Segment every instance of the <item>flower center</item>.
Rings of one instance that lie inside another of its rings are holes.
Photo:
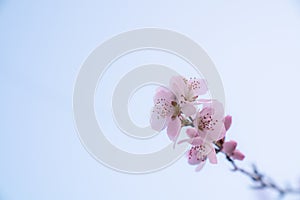
[[[196,155],[196,159],[199,161],[205,161],[207,159],[208,149],[205,145],[196,145],[198,146],[193,146],[190,150],[188,155],[189,159],[192,159],[193,153],[196,153],[193,155]]]
[[[161,117],[163,118],[167,118],[165,117],[170,116],[170,114],[172,107],[167,101],[165,98],[159,98],[161,99],[157,99],[156,104],[155,104],[153,112],[157,113],[157,118]]]
[[[208,113],[205,114],[207,115],[201,116],[199,118],[198,129],[202,131],[207,130],[209,130],[214,131],[214,127],[218,121],[219,120],[214,120],[210,114]]]
[[[171,103],[174,108],[174,112],[172,116],[172,120],[173,119],[180,115],[181,111],[180,106],[176,103],[178,102],[172,101]]]

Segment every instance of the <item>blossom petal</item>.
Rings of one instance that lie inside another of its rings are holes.
[[[225,142],[223,145],[223,147],[222,151],[229,155],[232,155],[235,150],[237,146],[237,142],[235,141],[227,141],[229,142]]]
[[[184,114],[188,117],[196,113],[196,109],[195,106],[189,103],[185,103],[187,104],[183,104],[181,107],[181,110],[183,113]]]
[[[156,103],[158,99],[164,98],[166,101],[170,102],[175,100],[175,95],[168,89],[164,87],[158,87],[155,94],[153,99],[154,101],[154,103]]]
[[[219,127],[221,128],[218,127],[214,130],[213,131],[201,132],[199,133],[199,137],[201,137],[204,142],[208,142],[209,143],[217,141],[223,138],[224,138],[224,137],[226,133],[225,127],[223,126]]]
[[[211,102],[210,106],[211,107],[214,109],[214,117],[219,119],[219,118],[223,119],[224,115],[224,107],[222,103],[217,100],[212,100],[212,104]]]
[[[200,163],[202,161],[198,158],[197,154],[198,156],[198,152],[195,147],[191,147],[191,148],[188,152],[187,150],[188,162],[190,165],[196,165]]]
[[[232,116],[228,115],[224,118],[224,123],[226,131],[228,131],[228,130],[230,127],[232,123]]]
[[[202,137],[193,137],[195,138],[191,138],[189,141],[190,144],[195,145],[202,145],[204,142]]]
[[[210,99],[200,99],[196,100],[192,103],[195,105],[206,105],[212,102],[212,100]]]
[[[204,141],[210,142],[215,141],[221,139],[225,136],[226,132],[223,121],[223,116],[224,112],[223,105],[219,102],[215,100],[213,100],[211,104],[208,104],[197,114],[194,126],[197,127],[203,130],[199,130],[201,137],[203,137]]]
[[[189,86],[190,86],[194,96],[197,96],[205,94],[208,90],[208,88],[205,80],[204,79],[194,78],[195,79],[190,79],[188,82]]]
[[[159,87],[157,91],[154,98],[154,107],[152,110],[151,118],[150,119],[150,123],[153,130],[159,131],[163,130],[166,126],[166,121],[167,123],[168,118],[170,118],[174,112],[174,106],[172,105],[172,101],[176,99],[173,93],[167,89],[162,87]]]
[[[207,108],[212,108],[212,114],[219,118],[220,117],[222,117],[223,120],[224,114],[224,108],[222,103],[217,100],[213,99],[211,101],[207,101],[207,103],[203,103],[204,108],[202,109]]]
[[[187,135],[191,138],[198,136],[197,135],[197,130],[194,128],[188,128],[186,131]]]
[[[184,97],[184,95],[186,91],[186,84],[183,77],[181,76],[175,76],[170,79],[170,88],[172,92],[176,95],[178,102],[180,102]]]
[[[187,142],[195,146],[198,146],[203,144],[204,143],[202,138],[200,137],[192,137],[192,138],[180,140],[178,143],[179,144],[183,144],[181,143]]]
[[[150,122],[151,128],[155,130],[155,131],[159,131],[163,130],[166,126],[166,124],[167,118],[165,117],[161,117],[160,114],[154,111],[152,111],[151,118],[150,117]]]
[[[217,164],[217,160],[216,153],[214,148],[212,148],[212,149],[208,155],[207,156],[211,164]]]
[[[174,119],[170,119],[168,123],[167,132],[169,139],[173,141],[177,141],[176,140],[179,134],[181,126],[181,122],[179,118],[177,117]]]
[[[216,141],[220,140],[224,138],[226,134],[226,130],[224,125],[222,126],[221,127],[220,133],[218,137],[216,137],[216,140],[214,141]]]
[[[245,158],[245,155],[238,150],[235,150],[232,155],[232,157],[233,159],[242,160]]]

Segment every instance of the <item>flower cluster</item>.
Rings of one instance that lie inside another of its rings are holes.
[[[204,79],[193,78],[187,79],[181,76],[176,76],[171,78],[169,85],[169,88],[161,87],[158,88],[154,97],[154,105],[151,116],[150,123],[152,128],[157,131],[161,131],[166,128],[169,139],[176,144],[187,142],[192,146],[187,153],[188,163],[192,165],[197,165],[196,170],[201,170],[207,160],[213,164],[217,163],[216,153],[222,152],[232,159],[243,160],[244,156],[240,151],[236,149],[237,143],[234,141],[225,142],[225,137],[226,133],[230,127],[232,119],[231,116],[224,116],[224,107],[219,101],[210,99],[201,99],[200,97],[204,95],[208,92],[208,88]],[[183,127],[187,127],[186,132],[187,138],[181,141],[177,141]]]

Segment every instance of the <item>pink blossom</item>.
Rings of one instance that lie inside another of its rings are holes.
[[[155,130],[160,131],[164,129],[166,127],[167,123],[171,117],[175,114],[176,110],[174,106],[172,104],[176,99],[175,95],[172,92],[165,88],[161,87],[159,87],[154,97],[154,108],[153,108],[151,117],[150,121],[151,127]]]
[[[208,90],[205,80],[193,78],[188,80],[181,76],[176,76],[171,78],[169,85],[169,88],[161,87],[158,88],[154,97],[154,105],[151,116],[150,123],[152,128],[157,131],[161,131],[166,128],[169,139],[173,141],[175,145],[181,129],[184,125],[193,127],[186,130],[188,138],[180,141],[178,143],[188,142],[192,145],[191,149],[187,152],[188,159],[188,163],[192,165],[197,165],[196,172],[203,168],[203,167],[208,159],[211,164],[217,164],[216,148],[224,153],[232,159],[243,160],[245,155],[236,149],[238,142],[232,141],[224,142],[226,133],[230,128],[232,121],[232,117],[228,115],[229,116],[224,117],[224,107],[219,101],[215,100],[198,98],[199,96],[205,94]],[[199,104],[201,109],[197,110]]]
[[[240,160],[243,160],[245,157],[243,153],[242,153],[238,150],[236,150],[237,144],[237,142],[232,140],[231,141],[225,142],[223,145],[222,152],[227,153],[225,154],[234,159]]]
[[[167,133],[171,141],[176,141],[180,131],[181,127],[181,113],[188,117],[196,113],[196,108],[194,103],[198,96],[207,92],[207,88],[204,80],[198,79],[193,79],[187,80],[180,76],[174,76],[170,81],[170,90],[166,88],[160,87],[157,91],[154,98],[154,106],[151,117],[150,122],[152,128],[157,131],[161,131],[167,127]]]
[[[197,113],[194,122],[194,128],[189,128],[186,132],[189,138],[181,141],[178,143],[187,142],[193,145],[188,153],[188,162],[191,164],[198,164],[196,170],[200,170],[204,165],[207,159],[213,164],[217,164],[217,159],[215,150],[214,143],[215,142],[223,138],[224,138],[226,132],[225,127],[223,120],[224,117],[223,114],[224,113],[222,104],[217,101],[211,101],[211,103],[204,106],[204,107],[201,111]]]
[[[240,152],[240,151],[236,149],[237,145],[237,142],[232,140],[224,143],[222,147],[222,152],[226,153],[227,155],[233,159],[242,160],[245,158],[244,154]],[[227,115],[223,120],[226,131],[230,128],[232,121],[232,117],[229,115]]]
[[[224,137],[226,132],[224,123],[223,122],[223,114],[224,112],[223,107],[221,103],[215,100],[209,104],[204,107],[201,111],[196,114],[196,117],[194,121],[194,128],[187,129],[187,134],[190,138],[179,142],[181,143],[186,141],[193,145],[200,145],[205,142],[206,143],[212,143],[217,141],[223,138]]]
[[[172,77],[169,84],[170,84],[170,89],[176,97],[176,102],[179,106],[183,114],[185,114],[187,117],[192,115],[196,113],[196,109],[195,104],[196,106],[196,101],[199,95],[202,95],[206,93],[208,89],[207,88],[205,81],[202,79],[196,79],[196,78],[188,80],[181,76],[176,76]]]
[[[173,140],[178,136],[179,130],[181,126],[181,122],[179,118],[178,117],[180,114],[180,108],[176,102],[176,98],[174,94],[169,90],[165,88],[161,87],[159,87],[154,97],[154,104],[155,102],[154,108],[153,108],[151,117],[150,122],[152,128],[157,131],[160,131],[164,129],[168,126],[168,128],[167,132],[170,139]]]
[[[217,159],[215,150],[213,142],[208,140],[205,140],[201,137],[199,132],[194,128],[188,128],[186,132],[189,137],[189,139],[180,141],[179,143],[185,142],[189,142],[193,145],[191,148],[188,152],[188,163],[193,165],[198,164],[196,171],[200,171],[206,162],[207,157],[208,158],[211,164],[217,164]]]
[[[188,80],[181,76],[176,76],[171,78],[170,83],[170,88],[176,96],[180,105],[191,102],[194,102],[198,97],[198,96],[202,95],[206,93],[208,89],[204,79],[202,79],[192,78]]]
[[[223,145],[222,151],[229,155],[233,154],[233,153],[235,150],[237,146],[237,142],[232,140],[231,141],[225,142]]]
[[[210,162],[210,163],[215,164],[217,163],[216,153],[213,144],[209,143],[204,143],[200,145],[192,146],[191,148],[187,153],[188,159],[188,163],[192,165],[198,165],[196,169],[196,171],[197,171],[201,170],[206,162],[207,158]]]
[[[238,150],[235,150],[231,156],[233,159],[239,160],[243,160],[245,157],[245,155]]]

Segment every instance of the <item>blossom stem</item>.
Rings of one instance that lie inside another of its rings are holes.
[[[262,173],[258,171],[257,167],[254,164],[252,167],[252,171],[244,169],[238,166],[234,160],[232,158],[222,151],[224,139],[219,141],[215,142],[216,147],[215,149],[216,153],[220,153],[224,154],[227,160],[228,161],[229,161],[233,168],[232,171],[235,172],[239,172],[244,175],[250,178],[256,185],[251,188],[256,189],[269,189],[274,191],[278,193],[279,197],[282,198],[289,194],[291,194],[300,195],[300,188],[296,189],[297,188],[292,188],[290,187],[284,188],[280,186],[272,180],[263,175]],[[192,117],[189,117],[184,120],[184,124],[181,125],[186,126],[194,127],[194,121]]]
[[[226,155],[227,162],[228,160],[231,164],[233,168],[232,171],[237,172],[239,172],[248,177],[257,184],[257,185],[252,188],[255,189],[270,189],[277,192],[279,195],[279,196],[283,198],[285,196],[289,194],[295,194],[300,195],[300,187],[299,189],[291,188],[283,188],[271,180],[267,179],[263,174],[258,171],[256,166],[254,164],[252,168],[253,168],[252,171],[248,171],[238,166],[234,160],[224,153],[225,157]]]
[[[185,122],[181,125],[186,126],[194,127],[193,120],[191,117],[189,117],[181,121],[183,122]]]

